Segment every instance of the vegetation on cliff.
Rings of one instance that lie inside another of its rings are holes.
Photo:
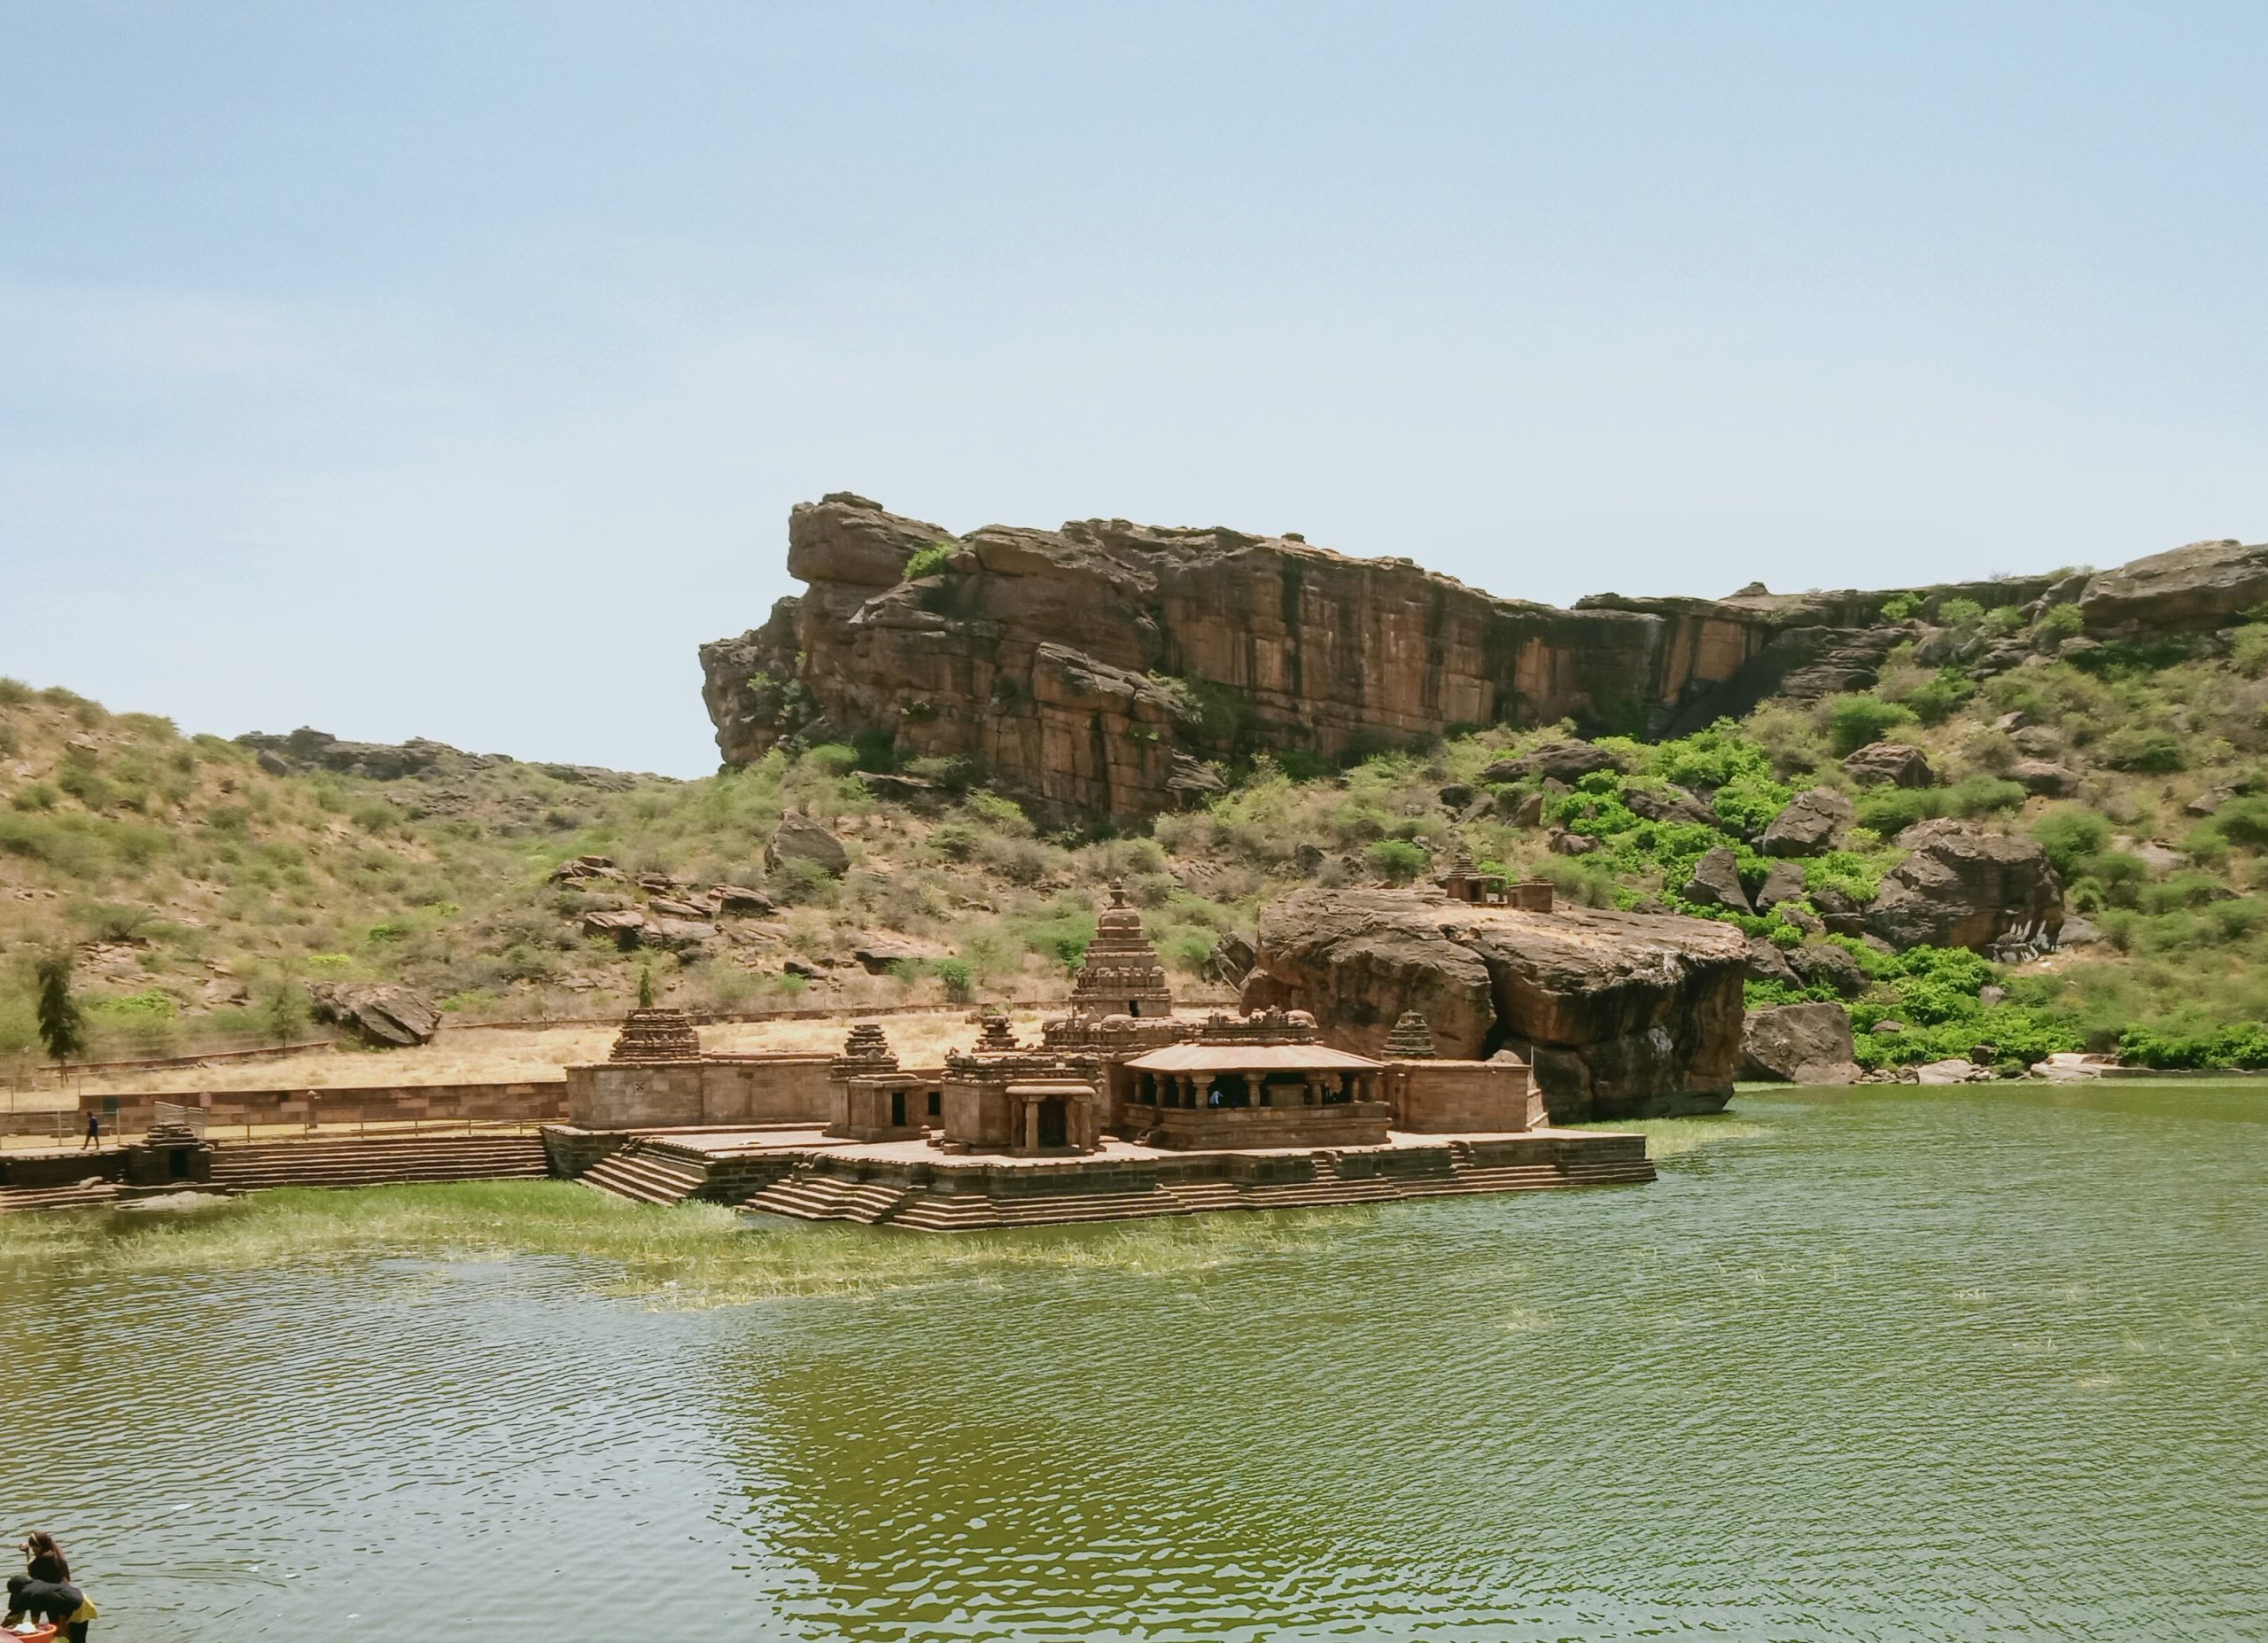
[[[109,712],[67,691],[0,683],[0,1055],[35,1053],[36,961],[66,949],[97,1056],[291,1037],[304,1030],[310,986],[330,980],[404,981],[465,1017],[599,1015],[627,1004],[647,964],[671,1001],[718,1010],[1045,993],[1082,958],[1102,886],[1123,880],[1186,985],[1233,974],[1235,946],[1265,901],[1298,884],[1402,884],[1439,874],[1462,848],[1488,870],[1546,878],[1587,905],[1662,907],[1733,923],[1757,940],[1751,1004],[1832,998],[1851,1008],[1862,1063],[1879,1067],[1989,1049],[2006,1066],[2063,1048],[2111,1048],[2157,1066],[2268,1065],[2268,620],[2130,641],[2081,639],[2068,604],[1989,611],[1952,599],[1885,657],[1870,688],[1789,700],[1658,744],[1603,737],[1575,767],[1530,756],[1565,739],[1567,727],[1477,730],[1311,775],[1262,754],[1213,771],[1218,790],[1138,829],[1049,833],[959,760],[898,761],[885,744],[776,748],[746,767],[691,783],[382,748],[338,769],[298,767],[262,748],[179,733],[162,718]],[[1965,948],[1884,943],[1864,913],[1908,853],[1904,829],[1937,816],[2039,844],[2063,886],[2063,945],[2006,964]],[[754,911],[677,924],[670,941],[628,949],[591,921],[718,886],[747,887]],[[1832,837],[1800,854],[1777,853],[1767,834],[1799,800],[1833,822]],[[843,869],[765,845],[789,815],[840,840]],[[562,862],[604,856],[610,875],[560,877]]]

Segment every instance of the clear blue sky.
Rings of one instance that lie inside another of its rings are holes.
[[[1868,585],[2126,558],[2204,536],[2268,534],[2268,12],[2257,6],[1712,5],[1239,6],[139,4],[13,2],[0,11],[0,670],[221,733],[294,725],[693,775],[713,766],[693,648],[757,622],[783,591],[784,517],[792,502],[848,487],[955,528],[1094,516],[1295,531],[1348,553],[1405,555],[1507,596]]]

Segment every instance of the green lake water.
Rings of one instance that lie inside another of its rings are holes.
[[[2268,1088],[2169,1084],[1744,1093],[1728,1117],[1658,1125],[1664,1177],[1652,1187],[1152,1223],[970,1242],[849,1229],[733,1230],[718,1214],[633,1211],[564,1184],[353,1195],[363,1210],[301,1193],[155,1231],[144,1217],[19,1218],[0,1228],[3,1530],[53,1529],[105,1609],[101,1639],[2241,1639],[2268,1629]]]

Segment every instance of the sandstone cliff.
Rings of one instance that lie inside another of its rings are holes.
[[[1868,685],[1918,606],[1963,596],[1990,607],[2080,600],[2090,579],[2065,573],[1915,590],[1775,596],[1753,588],[1721,600],[1588,597],[1571,610],[1495,597],[1399,558],[1355,559],[1289,538],[1089,519],[1051,531],[991,525],[959,537],[846,492],[791,511],[788,566],[809,591],[779,603],[763,627],[702,647],[705,700],[726,763],[749,762],[784,738],[882,742],[903,758],[953,758],[1027,798],[1047,822],[1137,821],[1216,784],[1206,763],[1262,751],[1317,763],[1467,726],[1573,721],[1586,733],[1679,734],[1777,694],[1806,698]],[[2254,591],[2264,550],[2213,542],[2107,574],[2081,606],[2103,633],[2131,633],[2161,608],[2194,625]]]

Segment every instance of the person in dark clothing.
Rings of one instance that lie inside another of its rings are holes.
[[[27,1561],[27,1573],[33,1580],[67,1584],[71,1577],[67,1559],[52,1536],[43,1531],[30,1531],[22,1547]]]
[[[41,1531],[33,1531],[23,1545],[27,1573],[9,1578],[7,1610],[4,1624],[12,1626],[24,1617],[57,1624],[66,1643],[87,1643],[89,1621],[97,1616],[95,1607],[70,1580],[68,1561],[51,1536]]]
[[[84,1139],[82,1142],[82,1151],[100,1145],[100,1120],[98,1113],[89,1111]]]

